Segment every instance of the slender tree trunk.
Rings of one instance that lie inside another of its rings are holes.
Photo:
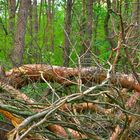
[[[128,51],[131,55],[132,56],[136,55],[137,56],[137,48],[139,48],[140,44],[139,46],[140,34],[140,0],[133,0],[132,5],[132,12],[131,21],[127,27],[129,26],[129,27],[126,31],[126,38],[125,36],[126,40],[125,38],[126,42],[126,45],[130,47],[128,50]],[[131,61],[135,61],[135,58],[136,58],[137,60],[137,57],[136,57],[134,58],[130,58],[133,60]],[[140,63],[138,62],[136,62],[136,63]],[[132,65],[135,66],[135,64]]]
[[[68,66],[69,65],[69,61],[70,47],[70,37],[71,23],[71,19],[72,5],[72,0],[67,0],[66,4],[65,19],[64,36],[65,34],[64,38],[65,36],[64,45],[64,64],[63,62],[64,66]]]
[[[34,41],[33,48],[34,50],[33,55],[36,62],[40,61],[39,60],[39,56],[38,52],[39,54],[38,49],[39,51],[38,44],[38,17],[37,4],[37,0],[34,0],[33,3],[33,34],[34,32],[33,39],[33,43]]]
[[[134,69],[136,69],[136,68],[139,64],[139,59],[137,49],[139,49],[140,47],[140,0],[133,0],[132,7],[132,16],[131,23],[133,26],[131,32],[130,30],[130,35],[128,39],[128,44],[126,45],[131,46],[129,47],[134,49],[132,50],[129,49],[129,51],[131,54],[131,56],[137,56],[133,58],[130,58],[133,60],[131,60],[133,64]]]
[[[53,16],[54,12],[53,10],[55,9],[53,9],[54,5],[54,0],[48,0],[47,3],[46,14],[47,12],[47,21],[46,30],[47,34],[46,38],[46,42],[48,50],[53,52],[54,50],[54,40],[53,25],[53,18],[54,14]]]
[[[51,34],[51,39],[50,37],[51,43],[51,49],[54,53],[54,1],[56,0],[52,0],[52,5],[51,9],[52,13],[52,18],[51,25],[52,23],[51,27],[52,25]]]
[[[30,23],[29,30],[31,38],[30,42],[30,46],[32,46],[33,38],[32,40],[33,32],[33,6],[30,0],[29,7],[29,12],[28,13],[29,17],[28,15],[29,21],[29,25]]]
[[[15,25],[15,20],[16,6],[16,0],[8,0],[8,7],[9,21],[9,33],[13,35],[14,35]]]
[[[43,7],[44,0],[41,0],[40,4],[39,13],[39,19],[38,17],[39,21],[38,24],[39,22],[39,27],[38,27],[40,30],[41,26],[41,19],[42,15]]]
[[[104,29],[107,41],[108,41],[112,49],[115,48],[115,42],[114,42],[112,37],[111,39],[110,33],[109,24],[110,16],[111,12],[110,14],[111,5],[111,1],[109,0],[107,0],[107,12],[104,22]],[[116,12],[116,0],[114,0],[114,9]]]
[[[28,27],[29,31],[28,30],[30,37],[30,38],[28,50],[27,59],[27,63],[32,63],[33,58],[33,54],[32,56],[34,50],[33,49],[33,6],[30,0],[29,7],[28,20],[27,20],[30,26]]]
[[[15,37],[15,41],[13,51],[12,49],[11,59],[14,66],[19,66],[21,65],[23,61],[24,47],[25,32],[26,30],[26,22],[28,14],[29,7],[30,3],[30,0],[21,0],[20,3],[19,11],[18,15],[17,26]]]
[[[8,16],[7,16],[7,11],[9,10],[7,9],[8,2],[7,1],[4,1],[4,15],[3,16],[5,17],[0,19],[2,19],[1,21],[3,20],[5,22],[3,22],[4,24],[2,25],[3,26],[3,30],[4,28],[6,29],[5,31],[7,30],[7,34],[6,35],[8,35]],[[4,20],[3,19],[4,19]],[[6,32],[5,32],[6,33]]]
[[[30,27],[29,26],[30,30],[30,39],[31,37],[30,42],[29,50],[28,53],[29,51],[28,56],[28,60],[26,60],[30,62],[28,63],[38,63],[39,59],[38,44],[37,42],[38,38],[38,21],[37,6],[37,0],[33,0],[33,3],[30,3],[29,17]]]
[[[82,65],[84,65],[84,54],[86,46],[85,43],[86,45],[85,41],[86,27],[86,1],[84,0],[82,0],[82,16],[81,21],[80,32],[80,36],[82,49],[81,50],[80,57],[81,61],[80,59]]]
[[[91,52],[92,40],[93,26],[93,0],[88,0],[87,3],[87,40],[85,46],[86,47],[85,49],[84,62],[85,60],[84,66],[90,66],[91,64]]]
[[[140,0],[135,0],[133,1],[132,10],[133,8],[132,13],[132,23],[134,26],[132,34],[132,35],[131,39],[133,36],[133,45],[135,46],[139,43],[140,35]]]
[[[93,19],[94,23],[93,21],[94,27],[93,31],[94,29],[94,38],[93,36],[94,40],[94,44],[96,44],[97,41],[98,31],[99,26],[98,28],[99,22],[99,15],[95,13],[95,15],[93,12],[93,16],[94,20]],[[99,49],[97,45],[95,45],[94,48],[94,53],[97,55],[99,55]],[[100,9],[101,5],[100,0],[98,3],[98,6]]]
[[[37,6],[37,0],[34,0],[33,3],[33,10],[34,24],[34,32],[37,36],[38,30],[38,19]]]

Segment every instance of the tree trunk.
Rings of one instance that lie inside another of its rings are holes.
[[[43,7],[44,0],[42,0],[40,1],[39,14],[39,19],[38,17],[39,21],[38,24],[39,22],[39,27],[38,27],[40,31],[41,27],[41,19],[42,15]]]
[[[83,48],[81,56],[82,65],[86,67],[90,66],[91,64],[91,51],[92,41],[93,25],[93,0],[88,0],[87,2],[84,0],[83,1],[83,16],[84,18],[82,22],[83,27],[82,28],[82,33],[84,36],[84,38],[82,42],[83,42],[82,44]],[[87,5],[86,7],[84,6]]]
[[[13,35],[14,35],[15,25],[15,20],[16,6],[16,0],[8,0],[8,7],[9,21],[9,33]]]
[[[88,15],[87,19],[88,17],[87,22],[87,35],[88,39],[87,37],[86,49],[85,58],[84,57],[85,61],[85,66],[90,66],[91,64],[91,53],[92,39],[93,25],[93,0],[88,0],[87,5],[87,15]]]
[[[115,41],[114,43],[113,38],[111,38],[110,33],[109,24],[110,16],[111,12],[110,14],[111,5],[111,1],[109,0],[107,0],[107,12],[104,22],[104,29],[107,41],[108,41],[112,49],[116,47],[115,45]],[[116,2],[115,4],[116,0],[115,0],[114,5],[114,9],[116,12],[116,4],[115,6]]]
[[[65,38],[64,43],[64,64],[63,62],[64,66],[68,66],[69,65],[69,61],[70,47],[70,37],[71,23],[71,19],[72,5],[72,0],[67,0],[66,4],[65,17],[65,22],[64,33],[65,37],[64,35]]]
[[[13,48],[11,56],[11,59],[14,66],[19,66],[21,65],[23,61],[24,47],[25,32],[26,30],[26,22],[29,8],[30,0],[21,0],[20,3],[19,11],[18,15],[17,28],[15,36],[14,48]]]
[[[132,5],[132,11],[131,22],[128,26],[128,29],[126,30],[125,37],[123,37],[123,43],[126,44],[127,47],[124,48],[128,63],[128,66],[129,64],[131,68],[135,77],[140,84],[140,79],[137,74],[136,71],[137,67],[138,69],[139,64],[139,60],[138,53],[137,49],[138,49],[140,45],[139,46],[140,34],[140,27],[139,29],[140,23],[140,0],[133,0]],[[137,56],[135,58],[131,57],[133,56]],[[130,48],[127,48],[128,47]]]
[[[134,47],[135,46],[139,46],[138,43],[139,45],[140,35],[140,0],[134,0],[132,6],[132,19],[133,29],[131,33],[131,37],[129,38],[131,38],[129,44],[130,42],[130,46]]]
[[[36,39],[38,31],[38,19],[37,6],[37,0],[34,0],[33,3],[33,11],[34,23],[34,27],[35,39]]]
[[[52,66],[43,64],[27,64],[29,65],[24,65],[20,67],[12,69],[9,71],[5,73],[2,69],[0,75],[2,75],[0,78],[0,80],[8,81],[11,85],[17,88],[20,88],[26,85],[31,82],[35,82],[39,81],[41,82],[45,82],[44,79],[47,81],[60,83],[60,84],[68,86],[73,85],[78,85],[77,80],[77,79],[80,73],[81,77],[81,80],[83,84],[85,84],[90,81],[90,82],[99,84],[105,80],[107,76],[107,72],[104,70],[100,68],[96,67],[89,67],[78,69],[80,68],[72,68],[56,66]],[[121,86],[125,88],[135,90],[138,92],[140,92],[140,85],[132,75],[133,74],[128,75],[119,73],[115,74],[111,74],[110,77],[110,82],[113,84]],[[138,75],[139,76],[140,78],[140,75]]]
[[[28,63],[38,63],[39,59],[38,44],[37,42],[38,38],[38,21],[37,6],[37,0],[34,0],[33,3],[30,3],[29,17],[29,21],[30,27],[29,26],[30,30],[30,39],[31,37],[30,42],[29,50],[28,53],[29,51],[28,56]]]
[[[28,16],[29,14],[28,19],[28,21],[30,25],[29,27],[29,31],[28,31],[30,36],[29,47],[28,46],[29,50],[28,52],[29,52],[27,55],[27,63],[32,63],[33,55],[32,55],[34,50],[33,47],[33,6],[31,2],[31,0],[29,6],[29,11]]]
[[[86,25],[86,1],[84,0],[82,0],[82,15],[81,22],[80,26],[81,24],[80,29],[80,39],[82,48],[80,54],[80,61],[83,66],[84,64],[84,56],[83,56],[85,51],[86,45],[85,47],[86,42],[85,44],[85,39]]]
[[[54,8],[53,10],[54,4],[54,0],[48,0],[47,2],[47,6],[46,10],[47,18],[46,33],[47,33],[46,38],[46,42],[47,50],[53,52],[54,50],[54,34],[53,31],[54,33],[53,28],[53,18],[54,14],[53,16],[54,12]]]
[[[39,28],[38,23],[38,15],[37,4],[37,0],[34,0],[33,3],[33,33],[34,31],[33,39],[34,45],[33,43],[33,48],[34,52],[33,53],[33,57],[36,63],[39,61],[39,55],[38,40],[38,26]]]

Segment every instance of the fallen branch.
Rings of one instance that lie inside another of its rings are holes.
[[[55,102],[49,107],[43,111],[40,112],[25,119],[15,130],[13,134],[13,135],[17,135],[16,137],[18,137],[20,139],[24,138],[31,130],[39,126],[45,122],[48,118],[53,113],[57,110],[63,105],[68,102],[74,101],[82,97],[83,96],[88,94],[93,90],[100,87],[104,86],[108,81],[110,76],[109,73],[111,69],[111,67],[109,71],[108,69],[107,77],[101,84],[91,87],[82,93],[76,94],[75,93],[59,99]],[[36,119],[42,118],[43,116],[44,118],[35,124],[31,125],[21,136],[18,135],[20,131],[21,131],[26,128],[28,124],[29,125],[32,122],[38,120]],[[74,132],[74,131],[75,130],[71,131]],[[76,131],[75,133],[77,133]],[[73,133],[72,135],[74,135]]]
[[[83,96],[88,94],[95,89],[101,87],[109,82],[115,85],[129,89],[134,90],[138,93],[140,92],[140,86],[137,82],[132,75],[118,74],[110,74],[110,71],[106,71],[100,68],[89,67],[87,68],[70,68],[55,66],[51,66],[43,64],[34,64],[32,65],[28,64],[30,65],[25,65],[18,68],[11,69],[10,71],[4,72],[4,70],[0,70],[0,84],[2,88],[3,89],[8,92],[9,92],[11,96],[20,100],[24,100],[26,102],[30,104],[34,104],[34,100],[32,100],[27,96],[16,89],[14,89],[16,88],[20,88],[30,83],[35,82],[45,82],[49,85],[48,81],[49,82],[56,82],[60,84],[68,86],[73,85],[79,85],[79,77],[81,81],[81,86],[87,82],[93,82],[98,84],[94,86],[89,88],[81,93],[77,93],[60,98],[58,98],[57,102],[48,107],[46,107],[44,111],[40,110],[35,112],[39,112],[38,113],[27,118],[17,127],[13,134],[13,135],[17,134],[22,131],[21,135],[16,137],[24,138],[32,129],[33,129],[37,127],[46,121],[50,115],[55,113],[56,110],[61,109],[63,110],[66,107],[62,107],[64,104],[67,105],[67,102],[75,101]],[[89,109],[89,110],[96,111],[99,113],[107,114],[111,114],[109,109],[105,109],[95,104],[91,103],[84,103],[82,104],[77,104],[74,106],[78,113],[79,112]],[[51,131],[56,133],[57,135],[60,131],[61,136],[67,136],[66,132],[62,126],[56,125],[50,125]],[[127,108],[131,106],[135,103],[136,99],[139,95],[140,94],[136,94],[136,98],[135,96],[130,99],[126,104]],[[69,128],[69,133],[70,131],[71,135],[77,138],[77,137],[81,138],[81,135],[86,136],[74,130],[70,129]],[[119,130],[120,131],[116,131],[112,134],[112,138],[118,136],[121,130],[117,126],[115,130]],[[37,121],[38,119],[39,121],[35,124],[32,124],[33,121]],[[72,108],[67,107],[69,111]],[[56,92],[52,90],[54,94]],[[122,110],[122,112],[127,112],[123,110]],[[120,113],[120,118],[122,113]],[[12,86],[16,87],[14,88],[13,88]],[[39,120],[39,118],[43,119]],[[108,76],[109,73],[109,78]],[[118,107],[120,106],[115,106]]]
[[[65,104],[60,108],[64,111],[70,111],[74,110],[79,113],[83,112],[84,111],[90,110],[91,111],[102,114],[111,114],[111,109],[107,109],[103,108],[100,106],[96,104],[92,103],[84,102],[86,103],[81,103],[77,104],[79,103],[73,105],[73,106],[68,105],[70,104]]]
[[[138,97],[140,96],[140,93],[139,92],[135,92],[127,101],[125,105],[126,108],[129,109],[135,105]],[[118,124],[117,127],[116,126],[114,133],[113,131],[111,138],[110,136],[110,140],[117,140],[117,139],[119,136],[122,130]],[[123,112],[120,112],[118,115],[119,118],[124,118],[124,116]],[[131,124],[132,120],[131,116],[129,119],[129,124]],[[125,139],[127,136],[127,134],[125,134]]]
[[[33,103],[35,102],[23,93],[21,93],[21,92],[10,85],[9,85],[5,82],[0,81],[0,88],[1,88],[7,92],[13,97],[20,100],[24,100],[24,101],[29,103]]]

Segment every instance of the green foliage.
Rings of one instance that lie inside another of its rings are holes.
[[[4,120],[4,116],[0,114],[0,121],[3,120]]]
[[[37,35],[37,40],[34,38],[30,32],[30,22],[28,17],[28,19],[26,31],[25,42],[25,44],[24,63],[36,63],[36,61],[39,63],[45,63],[57,65],[62,65],[63,63],[63,59],[64,37],[64,18],[65,14],[63,6],[61,6],[65,3],[61,3],[57,2],[54,8],[53,28],[54,40],[54,50],[52,51],[47,49],[48,47],[45,42],[48,32],[47,34],[46,28],[47,22],[45,10],[46,6],[47,5],[43,5],[42,10],[43,8],[44,13],[41,15],[39,23],[39,31]],[[104,20],[106,13],[106,6],[95,3],[93,8],[94,24],[95,28],[93,34],[93,44],[92,42],[93,50],[94,53],[94,48],[98,48],[98,55],[100,59],[104,59],[107,60],[109,55],[109,49],[109,45],[107,41],[105,40],[104,25]],[[77,1],[74,5],[72,15],[71,38],[71,65],[73,65],[73,63],[77,61],[77,54],[80,54],[82,46],[81,45],[81,37],[79,33],[79,29],[80,29],[78,21],[78,17],[80,14],[80,18],[84,18],[82,16],[81,14],[82,10],[81,9],[82,3]],[[10,66],[9,64],[11,63],[9,56],[11,50],[13,46],[13,36],[9,35],[5,35],[4,31],[1,24],[0,25],[0,63],[3,64]],[[4,13],[0,16],[2,16],[3,23],[6,29],[8,26],[8,10],[5,10],[6,13]],[[38,6],[38,15],[40,11],[40,3]],[[38,57],[34,56],[35,51],[37,53]],[[32,49],[36,46],[37,50]],[[4,5],[2,3],[3,7],[2,10],[3,12]],[[75,46],[75,50],[73,49]]]
[[[65,7],[65,2],[67,1],[57,1],[54,6],[53,9],[54,9],[52,25],[54,38],[54,48],[53,52],[50,48],[50,44],[49,40],[48,43],[45,42],[50,33],[46,30],[47,23],[47,19],[46,12],[47,5],[45,3],[42,7],[42,11],[40,11],[40,5],[39,3],[37,8],[38,10],[39,22],[39,26],[37,35],[36,39],[34,34],[35,33],[31,34],[31,26],[30,17],[28,17],[28,19],[25,38],[24,63],[46,63],[54,65],[63,65],[63,60],[64,38],[64,29]],[[105,18],[107,11],[106,7],[107,8],[105,4],[100,4],[96,1],[93,5],[93,33],[92,44],[91,44],[93,52],[100,60],[108,60],[108,59],[110,52],[110,45],[106,39],[104,28],[104,24]],[[70,38],[71,44],[70,53],[71,57],[70,61],[70,65],[73,66],[78,63],[77,62],[77,54],[79,55],[80,54],[82,49],[83,49],[82,42],[81,40],[87,38],[87,36],[83,35],[82,37],[80,33],[81,24],[82,20],[86,20],[87,17],[83,17],[82,12],[82,1],[78,0],[79,1],[75,1],[73,6],[72,13],[72,17],[71,34]],[[8,68],[12,66],[10,58],[10,54],[12,49],[14,45],[14,40],[13,36],[9,34],[7,36],[5,33],[4,27],[8,32],[8,21],[9,23],[8,15],[8,11],[7,2],[1,1],[0,2],[0,13],[1,11],[0,18],[0,64],[6,66],[6,68]],[[129,17],[133,16],[132,15],[132,4],[128,4],[128,11],[125,10],[125,8],[122,9],[124,15],[127,12]],[[114,17],[115,23],[119,22],[119,18],[112,11],[111,16]],[[17,23],[16,18],[17,20],[17,14],[15,20],[16,22],[15,27]],[[116,27],[116,31],[118,32],[118,27]]]
[[[44,91],[48,88],[47,84],[43,83],[32,83],[34,84],[30,84],[27,86],[22,88],[21,91],[27,94],[30,98],[38,100],[43,97],[42,96],[42,95]]]

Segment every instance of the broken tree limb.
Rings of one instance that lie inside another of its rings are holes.
[[[96,85],[96,86],[90,88],[84,92],[79,94],[74,94],[76,93],[63,97],[62,97],[58,100],[52,104],[50,105],[52,106],[50,106],[44,110],[40,112],[25,119],[16,129],[13,133],[13,135],[14,135],[20,134],[18,133],[20,132],[32,122],[35,121],[40,118],[45,117],[41,120],[38,120],[40,121],[30,126],[29,129],[28,128],[19,138],[19,135],[18,136],[19,139],[21,139],[27,135],[31,130],[43,124],[48,118],[52,114],[57,110],[63,105],[67,102],[74,101],[78,99],[79,98],[81,98],[81,96],[89,94],[91,91],[92,90],[97,88],[100,87],[104,86],[107,83],[108,79],[108,75],[106,79],[106,80],[101,83],[100,85]]]
[[[76,103],[76,104],[72,106],[69,104],[65,104],[60,108],[64,111],[72,110],[70,111],[74,110],[73,109],[77,112],[79,113],[83,111],[89,110],[97,113],[104,114],[111,114],[111,109],[105,109],[100,106],[96,104],[87,102],[82,102],[84,103]]]
[[[96,67],[89,67],[78,69],[80,68],[70,68],[58,66],[52,66],[44,64],[29,64],[16,68],[14,68],[9,71],[8,71],[3,74],[5,80],[7,81],[13,86],[17,88],[20,88],[28,84],[28,83],[40,81],[40,82],[44,82],[41,78],[41,73],[45,79],[45,80],[52,82],[56,82],[67,86],[75,84],[79,85],[78,84],[77,82],[79,77],[79,73],[80,73],[80,77],[82,81],[83,84],[87,82],[88,81],[96,83],[100,83],[104,80],[105,80],[107,73],[106,71],[100,68]],[[128,89],[135,90],[138,92],[140,92],[140,84],[138,84],[138,83],[132,75],[129,75],[117,73],[118,74],[112,74],[110,80],[112,84],[116,84]]]
[[[20,91],[7,84],[5,82],[2,82],[0,81],[0,87],[9,93],[9,95],[13,96],[13,98],[16,98],[20,100],[24,100],[25,102],[33,104],[34,103],[34,100],[31,100],[30,98],[28,98],[29,97],[22,93]],[[3,110],[0,111],[0,113],[2,113],[5,117],[8,118],[12,123],[13,125],[18,127],[18,125],[20,125],[20,123],[22,123],[23,120],[22,119],[18,119],[18,117],[14,117],[14,115],[10,113],[11,111],[8,109],[8,111],[6,111],[4,109],[6,109],[7,110],[5,107],[2,108],[2,104],[1,107]],[[59,133],[61,134],[61,133],[63,134],[64,133],[66,134],[66,132],[64,131],[64,128],[62,126],[59,126],[59,125],[49,125],[49,127],[51,127],[51,129],[53,129],[53,132],[56,132],[56,134]],[[84,137],[84,135],[79,133],[79,132],[71,129],[68,129],[73,137],[76,137],[76,138],[81,137],[81,136]],[[9,134],[8,137],[12,137],[12,133]],[[12,111],[15,114],[19,115],[17,112],[14,112]],[[85,107],[85,109],[89,107],[89,104],[88,107]],[[75,108],[77,108],[78,109],[78,105]],[[91,105],[90,105],[90,108],[91,108]],[[9,110],[10,112],[8,112]],[[81,107],[80,108],[81,109]],[[36,126],[36,125],[35,126]],[[63,136],[63,135],[62,136]],[[67,135],[66,136],[67,136]]]
[[[137,100],[140,95],[140,92],[135,92],[127,101],[125,105],[126,108],[129,109],[133,107],[136,103]],[[122,130],[122,128],[118,125],[117,125],[114,132],[112,134],[110,138],[110,140],[114,140],[118,139],[119,136]],[[118,117],[122,119],[123,118],[125,117],[123,113],[123,112],[120,111],[118,115]],[[130,124],[133,123],[132,119],[133,118],[129,116],[129,122],[128,120],[129,124],[128,126],[130,127]],[[134,118],[133,119],[134,121]],[[126,136],[125,137],[126,139]]]
[[[24,101],[29,103],[33,103],[35,102],[23,93],[21,93],[21,92],[10,85],[9,86],[6,82],[0,81],[0,88],[1,88],[6,91],[13,97],[20,100],[24,100]]]
[[[28,84],[29,83],[38,81],[42,82],[46,81],[51,82],[57,82],[63,85],[67,85],[67,86],[75,84],[78,85],[78,80],[80,79],[83,84],[87,82],[88,81],[96,83],[100,85],[106,78],[113,84],[118,85],[121,87],[125,87],[128,89],[135,90],[139,93],[140,86],[135,79],[131,75],[119,74],[113,75],[108,79],[107,77],[107,72],[104,70],[100,68],[88,67],[90,68],[80,68],[82,69],[76,68],[70,68],[55,66],[44,65],[38,64],[34,64],[32,65],[25,65],[18,68],[11,69],[10,71],[6,72],[2,70],[0,70],[0,80],[4,81],[15,87],[19,88],[24,86]],[[75,108],[77,108],[77,111],[89,109],[94,111],[94,110],[98,111],[98,110],[102,113],[107,110],[103,110],[96,105],[88,103],[85,104],[80,104],[83,106],[80,106],[76,105]],[[19,128],[19,132],[20,132],[29,126],[31,126],[26,130],[21,137],[25,137],[32,129],[40,125],[40,123],[45,122],[46,118],[46,116],[45,118],[46,112],[41,118],[43,119],[44,116],[44,120],[38,121],[37,125],[32,123],[27,125],[23,128]],[[6,86],[4,86],[5,90],[9,93],[11,90],[11,95],[14,93],[15,98],[22,99],[22,98],[27,102],[31,102],[32,105],[32,101],[28,98],[24,98],[18,90],[16,91],[12,88],[8,91]],[[78,93],[72,95],[74,96],[69,95],[68,102],[75,100],[88,93],[95,88],[92,87],[82,93]],[[52,124],[50,124],[51,127],[57,135],[59,128],[63,131],[63,127],[56,124],[54,128]],[[78,132],[73,130],[72,132],[70,131],[73,136],[74,136],[76,135],[74,134]],[[47,109],[51,108],[51,113],[54,108],[53,108],[48,107]],[[82,135],[80,134],[75,136],[80,137]],[[61,106],[57,108],[58,109],[62,108],[61,107]],[[38,111],[39,114],[43,111],[39,112]],[[94,86],[97,87],[98,85]],[[24,121],[20,124],[21,125]],[[44,79],[41,78],[43,77]]]

